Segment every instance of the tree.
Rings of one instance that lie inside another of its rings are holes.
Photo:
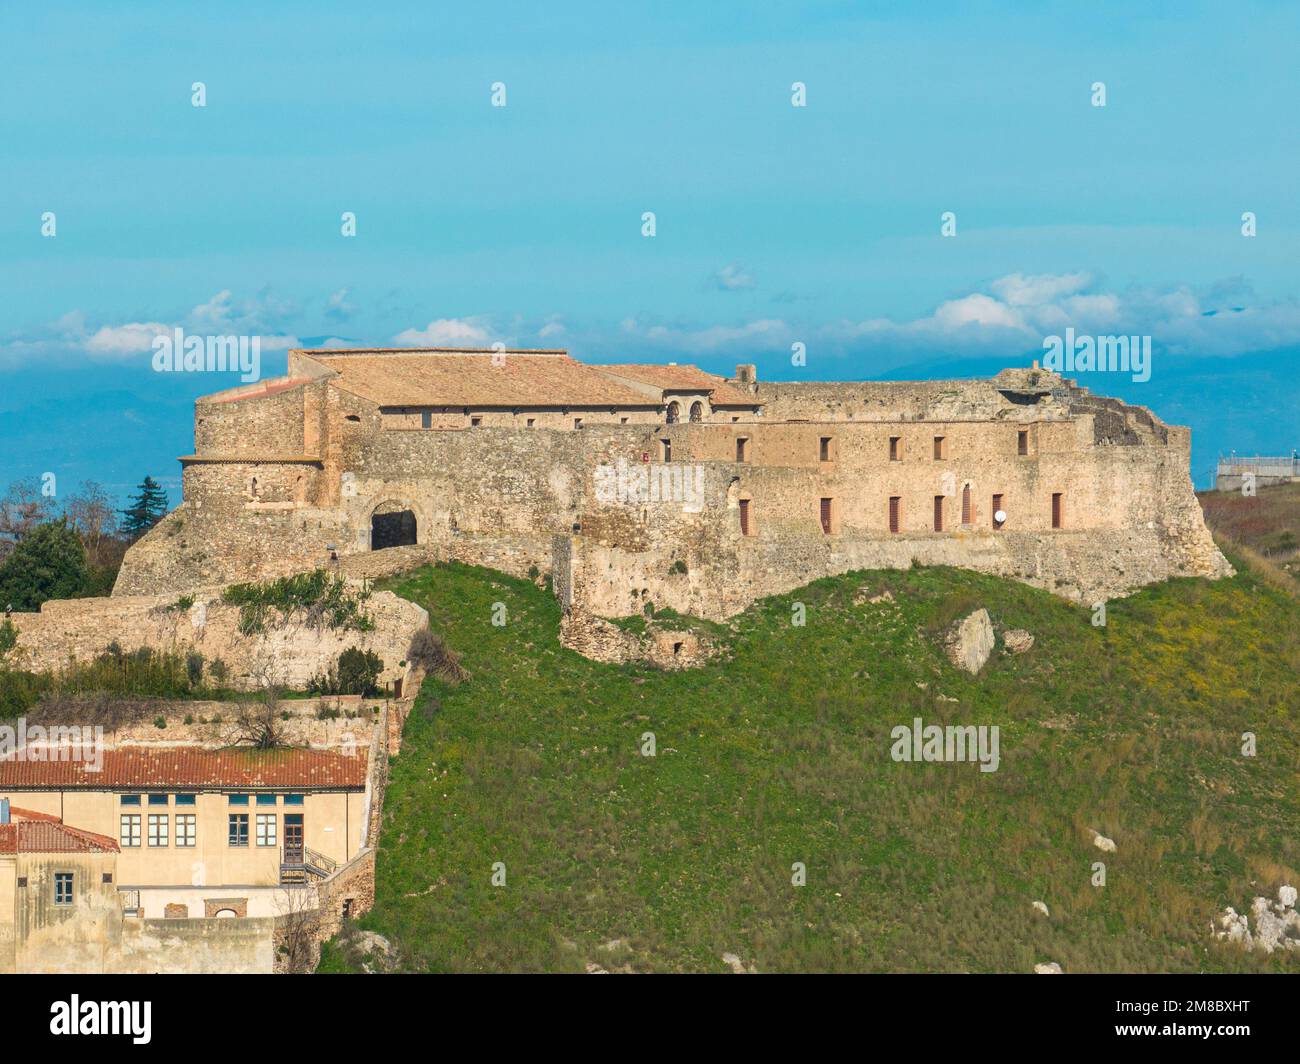
[[[86,481],[81,484],[79,491],[65,501],[63,511],[69,522],[81,538],[92,563],[101,564],[100,558],[105,542],[116,535],[118,524],[116,514],[109,496],[98,483]]]
[[[142,536],[155,526],[168,512],[168,502],[166,490],[150,477],[146,475],[139,488],[139,493],[130,500],[130,505],[124,510],[120,511],[123,516],[122,531],[130,539],[135,540]]]
[[[0,609],[9,607],[21,611],[35,611],[48,599],[77,597],[85,593],[89,580],[85,549],[75,531],[63,519],[36,527],[23,537],[0,567]]]
[[[54,515],[54,499],[43,491],[40,483],[34,476],[11,483],[5,497],[0,502],[0,558],[5,557],[22,538],[38,526],[51,520]]]

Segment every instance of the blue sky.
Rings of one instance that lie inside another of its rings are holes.
[[[191,399],[234,382],[225,376],[152,374],[149,343],[158,328],[257,333],[271,352],[293,343],[487,343],[568,347],[578,358],[694,361],[715,371],[754,361],[766,377],[825,379],[988,372],[1035,356],[1045,335],[1063,330],[1151,335],[1156,359],[1146,385],[1099,375],[1083,382],[1194,426],[1197,483],[1218,449],[1281,451],[1300,445],[1300,144],[1297,4],[1023,4],[335,4],[51,4],[0,9],[0,283],[0,482],[55,470],[64,492],[86,477],[122,492],[149,471],[177,491],[176,456],[191,449]],[[341,212],[356,212],[357,237],[340,236]],[[789,365],[794,341],[807,344],[807,367]],[[191,107],[192,82],[206,83],[207,107]],[[656,212],[657,236],[641,237],[642,212]],[[942,212],[956,213],[957,236],[940,236]],[[790,106],[794,81],[807,84],[807,107]],[[1242,212],[1256,213],[1258,236],[1242,237]],[[492,83],[505,82],[507,106],[491,107]],[[56,212],[57,236],[41,236],[44,211]],[[1106,83],[1106,107],[1091,106],[1095,81]]]

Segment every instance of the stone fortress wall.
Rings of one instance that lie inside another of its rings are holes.
[[[184,503],[128,553],[114,595],[158,594],[292,572],[369,553],[378,515],[410,512],[418,545],[430,554],[516,573],[549,572],[566,607],[608,617],[639,613],[647,602],[714,619],[737,613],[758,597],[790,590],[822,576],[862,568],[949,564],[1023,580],[1079,602],[1102,600],[1174,575],[1222,576],[1231,572],[1205,527],[1188,477],[1190,432],[1161,422],[1146,409],[1095,396],[1047,370],[1010,369],[987,381],[759,383],[748,366],[710,392],[687,389],[686,369],[662,367],[670,382],[640,407],[623,392],[606,404],[566,405],[540,389],[538,401],[459,406],[435,385],[397,397],[350,369],[346,354],[293,353],[287,377],[207,397],[196,402],[196,453],[183,459]],[[537,353],[480,354],[501,359],[503,382],[514,363],[542,381],[549,365]],[[419,369],[446,352],[385,352],[394,367]],[[653,479],[669,497],[637,498],[639,478]],[[678,400],[683,419],[670,423],[666,411]]]

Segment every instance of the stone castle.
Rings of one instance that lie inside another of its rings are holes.
[[[650,604],[716,620],[734,614],[759,597],[791,590],[819,577],[857,569],[952,565],[1018,579],[1087,604],[1172,576],[1220,576],[1232,572],[1203,523],[1189,477],[1189,429],[1164,424],[1147,409],[1100,396],[1039,368],[1007,369],[988,380],[769,384],[744,364],[728,379],[688,365],[586,365],[557,350],[331,350],[290,351],[286,376],[219,392],[196,401],[194,453],[182,457],[184,502],[127,553],[114,596],[161,594],[336,565],[362,572],[370,552],[458,560],[521,575],[549,574],[567,613],[609,618],[640,613]]]

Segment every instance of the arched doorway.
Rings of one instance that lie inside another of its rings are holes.
[[[703,419],[703,406],[701,402],[697,401],[691,404],[689,415],[689,420],[693,423],[700,423]]]
[[[417,543],[417,523],[414,513],[408,509],[383,512],[376,511],[371,517],[371,550],[379,550],[398,546],[413,545]]]

